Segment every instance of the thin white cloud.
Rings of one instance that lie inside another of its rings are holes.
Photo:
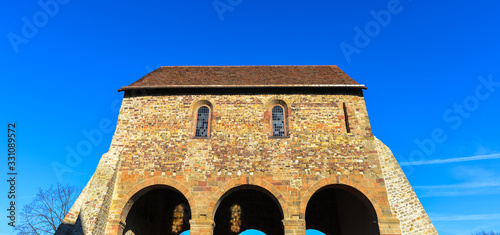
[[[485,195],[496,195],[500,194],[500,180],[497,178],[486,178],[479,182],[472,182],[456,184],[444,185],[437,185],[415,186],[413,187],[416,191],[420,198],[431,197],[451,197],[462,196]]]
[[[500,154],[491,154],[489,155],[483,155],[467,157],[456,158],[444,159],[427,160],[421,161],[406,162],[402,162],[401,161],[400,166],[405,166],[414,165],[412,166],[419,165],[426,165],[443,164],[461,162],[474,161],[479,160],[500,159]]]
[[[439,221],[462,221],[481,220],[500,220],[500,214],[479,214],[475,215],[459,215],[447,216],[431,217],[432,222]]]
[[[474,188],[491,187],[500,187],[500,182],[490,182],[488,183],[465,183],[461,184],[441,185],[436,185],[418,186],[414,186],[415,189],[470,189]]]
[[[500,187],[496,187],[498,188],[482,188],[478,189],[456,190],[458,189],[452,190],[439,190],[431,191],[417,192],[417,194],[419,198],[440,197],[454,197],[475,196],[496,195],[500,195]]]

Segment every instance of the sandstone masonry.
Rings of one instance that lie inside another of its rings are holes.
[[[230,196],[239,190],[255,190],[268,196],[275,205],[285,234],[302,234],[316,223],[308,222],[310,213],[321,209],[308,209],[308,205],[319,192],[327,192],[338,197],[332,206],[339,209],[338,231],[358,231],[355,219],[345,221],[354,213],[349,211],[351,202],[358,203],[359,211],[367,211],[365,217],[373,220],[370,229],[376,234],[437,234],[432,224],[390,150],[372,134],[362,90],[364,86],[358,84],[335,66],[183,66],[177,67],[161,67],[130,86],[121,89],[125,92],[115,133],[108,153],[104,154],[94,174],[59,228],[57,234],[137,234],[142,229],[132,224],[143,220],[130,217],[147,213],[142,207],[154,202],[141,202],[141,198],[159,198],[177,193],[184,202],[178,204],[190,209],[174,212],[180,214],[179,230],[174,229],[175,225],[168,225],[169,234],[177,234],[189,228],[191,235],[209,235],[222,226],[217,217],[224,200],[233,200]],[[209,136],[202,138],[195,136],[198,108],[202,106],[210,107]],[[286,136],[273,136],[272,107],[279,104],[284,108]],[[267,80],[254,84],[253,76],[267,76]],[[242,203],[242,216],[247,211]],[[318,230],[327,228],[318,224]],[[245,226],[244,216],[240,225]],[[259,219],[249,217],[248,221]]]

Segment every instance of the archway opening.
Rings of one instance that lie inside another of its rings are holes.
[[[371,203],[362,193],[355,189],[347,186],[333,186],[325,187],[317,191],[310,199],[307,205],[306,212],[306,228],[317,230],[325,234],[331,235],[335,234],[368,235],[380,235],[376,213]]]
[[[270,193],[264,189],[259,187],[242,186],[229,191],[221,198],[214,217],[215,224],[214,231],[214,235],[232,235],[241,233],[242,231],[257,230],[266,234],[274,234],[272,235],[284,234],[284,228],[282,223],[283,215],[281,208],[277,199]]]
[[[126,225],[122,234],[149,235],[163,234],[172,235],[178,235],[190,229],[189,221],[191,217],[191,212],[189,204],[186,198],[180,193],[175,190],[168,188],[155,188],[146,192],[142,191],[131,199],[135,201],[127,215],[126,220]]]

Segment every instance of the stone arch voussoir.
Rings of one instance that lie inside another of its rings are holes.
[[[273,185],[267,181],[261,178],[243,177],[237,179],[233,179],[227,182],[223,185],[215,192],[210,200],[207,213],[208,218],[213,220],[215,215],[218,204],[221,201],[223,196],[232,189],[236,187],[243,186],[256,186],[262,188],[266,190],[275,197],[278,202],[283,214],[284,219],[290,218],[289,207],[287,202],[279,190]]]
[[[119,215],[122,222],[126,219],[127,215],[131,208],[134,203],[135,202],[131,201],[136,194],[145,188],[157,186],[159,187],[166,186],[174,189],[183,195],[187,200],[191,209],[191,214],[195,216],[196,210],[196,205],[193,194],[191,192],[185,185],[180,182],[173,179],[168,178],[159,176],[154,176],[156,177],[149,178],[135,184],[120,200],[117,204],[117,214]]]
[[[301,193],[301,198],[299,211],[301,216],[305,216],[301,219],[305,219],[306,208],[309,201],[313,195],[315,193],[319,190],[327,186],[340,186],[337,188],[349,187],[354,189],[358,191],[365,196],[368,201],[373,207],[378,217],[382,214],[382,210],[379,205],[378,201],[375,193],[369,193],[368,189],[363,185],[357,181],[350,179],[346,177],[343,177],[338,180],[331,178],[324,178],[319,180],[308,188],[303,190]],[[360,198],[362,201],[364,199]]]

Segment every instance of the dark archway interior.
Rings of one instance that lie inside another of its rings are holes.
[[[328,235],[348,234],[349,235],[380,235],[376,214],[372,205],[367,205],[355,195],[345,190],[337,188],[328,188],[315,193],[311,198],[306,209],[306,225],[307,229],[316,229]],[[369,203],[367,199],[364,202]]]
[[[266,194],[257,190],[251,189],[242,189],[231,193],[226,197],[222,201],[217,209],[215,216],[215,220],[214,235],[236,235],[248,229],[255,229],[263,232],[269,235],[277,235],[284,234],[284,230],[282,222],[283,217],[279,204]]]
[[[189,229],[189,221],[191,217],[191,213],[188,201],[182,194],[173,190],[164,188],[158,188],[150,191],[141,196],[133,205],[128,214],[126,220],[126,226],[122,233],[125,234],[148,235],[164,234],[169,235],[179,234]]]

